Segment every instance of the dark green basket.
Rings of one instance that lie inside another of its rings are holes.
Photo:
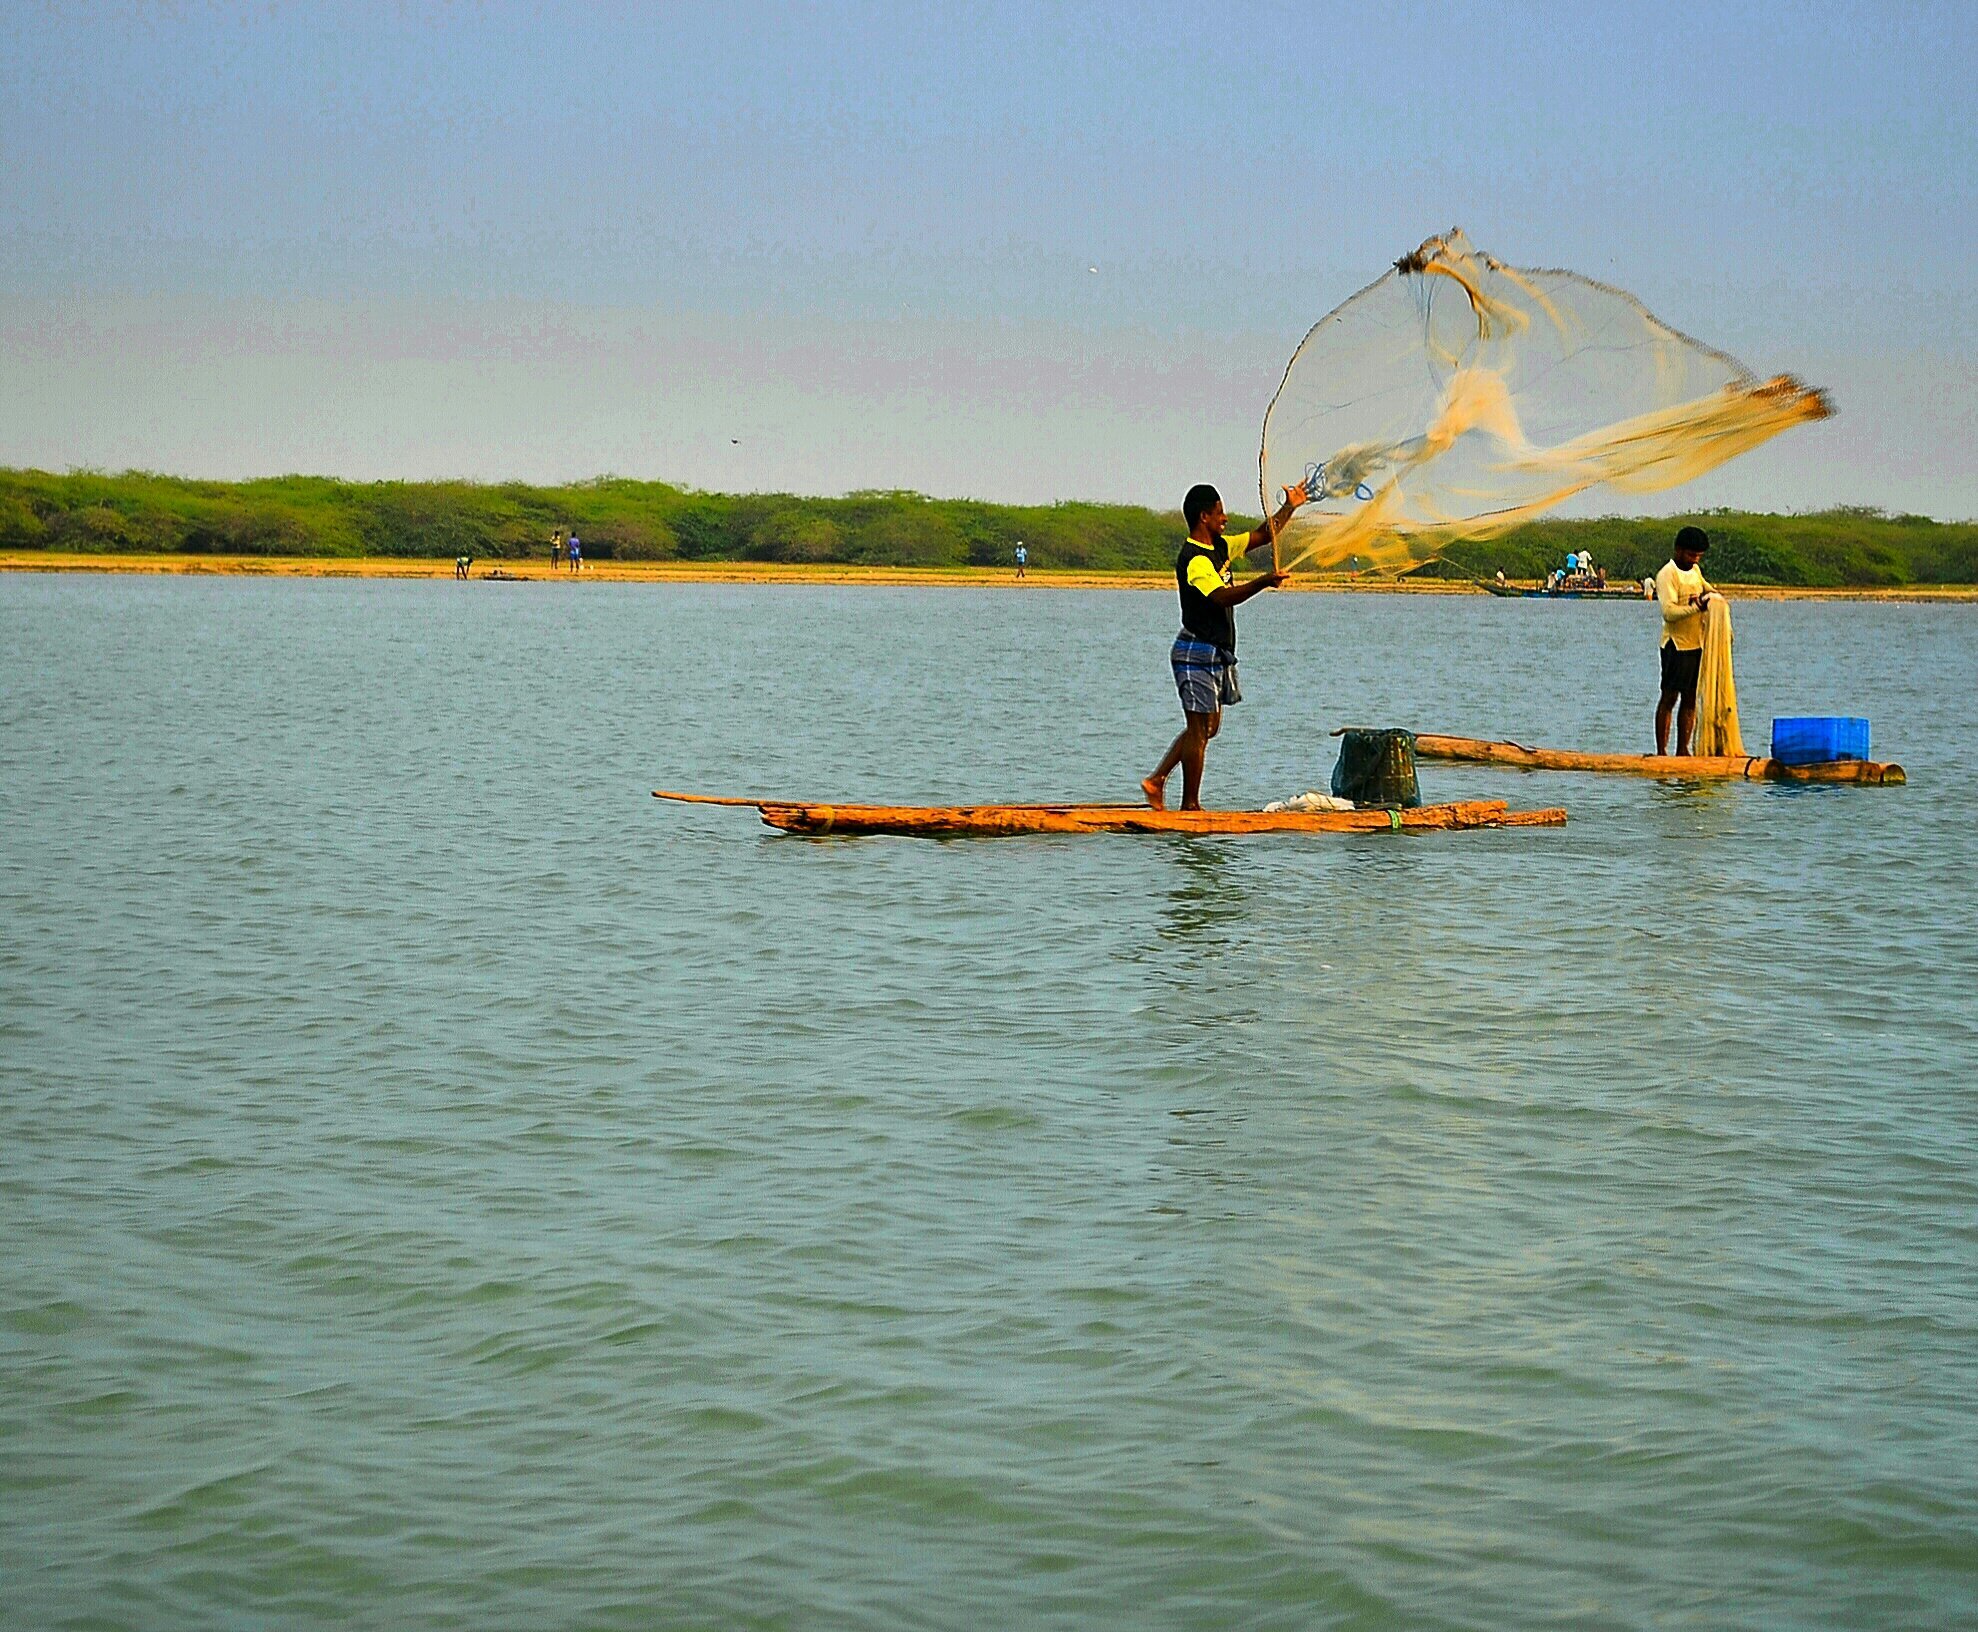
[[[1395,729],[1348,729],[1339,733],[1341,741],[1338,759],[1332,774],[1331,789],[1334,796],[1349,799],[1360,808],[1410,809],[1422,805],[1415,767],[1415,736],[1411,731]]]

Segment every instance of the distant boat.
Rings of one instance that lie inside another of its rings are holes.
[[[1605,587],[1578,587],[1555,589],[1483,582],[1483,586],[1491,595],[1504,598],[1644,600],[1640,586],[1612,585]]]

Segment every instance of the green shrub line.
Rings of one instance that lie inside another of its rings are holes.
[[[575,529],[590,560],[827,563],[931,567],[1008,566],[1020,540],[1035,566],[1097,571],[1166,569],[1182,530],[1178,512],[1078,501],[1026,506],[929,497],[909,491],[862,491],[830,498],[775,494],[722,494],[610,476],[563,486],[458,481],[365,483],[298,475],[238,482],[201,481],[151,473],[0,469],[0,550],[448,559],[463,553],[488,561],[544,557],[552,528]],[[1463,543],[1421,571],[1426,576],[1540,578],[1573,550],[1589,550],[1615,581],[1643,577],[1662,565],[1676,527],[1693,520],[1713,535],[1707,570],[1720,581],[1833,588],[1978,583],[1978,521],[1948,522],[1853,505],[1801,515],[1712,510],[1671,518],[1550,519],[1526,525],[1501,539]]]

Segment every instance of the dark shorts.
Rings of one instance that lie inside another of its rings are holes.
[[[1681,651],[1671,642],[1665,642],[1660,649],[1661,667],[1661,690],[1664,695],[1677,694],[1685,703],[1694,704],[1697,696],[1702,648]]]

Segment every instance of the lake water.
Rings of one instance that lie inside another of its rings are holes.
[[[1774,713],[1865,713],[1910,787],[1699,786],[1423,766],[1426,794],[1569,806],[1563,830],[1236,839],[807,840],[769,834],[750,812],[661,806],[653,787],[899,801],[1129,796],[1179,722],[1166,667],[1172,597],[1143,593],[5,576],[0,586],[0,1622],[9,1627],[1954,1627],[1978,1622],[1978,843],[1978,608],[1784,603],[1737,606],[1739,685],[1753,742]],[[1274,596],[1245,609],[1245,702],[1210,753],[1209,802],[1250,803],[1325,784],[1337,724],[1395,725],[1589,748],[1646,747],[1655,666],[1650,608],[1390,596]]]

